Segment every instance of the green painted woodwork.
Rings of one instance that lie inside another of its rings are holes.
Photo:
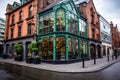
[[[63,2],[55,6],[51,9],[40,13],[39,15],[38,13],[37,20],[38,18],[37,35],[37,42],[40,42],[38,41],[47,37],[51,37],[52,35],[53,39],[53,60],[54,62],[57,58],[56,47],[56,37],[60,36],[65,37],[65,60],[67,61],[69,60],[69,56],[68,45],[69,45],[68,38],[70,37],[74,39],[78,40],[78,45],[77,43],[78,47],[78,58],[76,59],[80,59],[81,57],[81,50],[80,50],[82,45],[80,44],[82,40],[83,41],[86,43],[87,43],[84,48],[84,49],[88,56],[89,56],[88,51],[89,47],[88,49],[88,28],[87,26],[89,25],[84,26],[86,27],[85,30],[86,31],[85,34],[86,34],[85,36],[81,36],[80,28],[79,26],[81,25],[80,22],[82,19],[87,25],[87,22],[85,18],[81,16],[82,15],[78,12],[76,7],[73,1],[74,0],[67,0],[64,4]],[[53,13],[54,23],[53,32],[51,32],[47,34],[40,34],[40,26],[41,28],[40,22],[40,18],[45,15],[51,13],[51,12]],[[78,26],[78,33],[77,35],[69,32],[68,29],[69,25],[68,24],[68,17],[69,13],[67,12],[70,12],[75,15],[76,15],[77,19],[78,23],[79,21],[77,28]],[[57,21],[57,12],[59,9],[63,9],[64,10],[65,18],[64,16],[65,22],[65,31],[63,31],[57,32],[57,23],[56,25]]]

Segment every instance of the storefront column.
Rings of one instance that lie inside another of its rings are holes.
[[[65,38],[66,42],[66,60],[68,60],[68,35],[66,33],[66,40]]]
[[[56,35],[54,33],[53,44],[53,59],[55,62],[56,58]]]
[[[88,59],[90,59],[91,58],[90,53],[90,46],[88,40],[87,42],[87,47]]]
[[[79,60],[81,57],[80,46],[80,39],[78,39],[78,56]]]
[[[26,53],[27,55],[26,50],[26,46],[24,42],[23,45],[23,59],[25,62],[26,58]]]

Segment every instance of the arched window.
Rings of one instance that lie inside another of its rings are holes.
[[[15,21],[14,18],[16,16],[12,15],[12,24],[16,23],[13,21]]]
[[[23,11],[20,11],[19,14],[19,21],[21,21],[23,16]]]
[[[32,15],[33,8],[32,4],[29,8],[28,18],[29,16],[30,18],[33,14]]]
[[[56,31],[65,31],[65,13],[63,9],[59,9],[57,12],[56,19]]]

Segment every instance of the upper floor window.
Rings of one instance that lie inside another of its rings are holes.
[[[28,25],[28,35],[31,35],[32,33],[32,24],[30,22]]]
[[[33,8],[32,4],[29,8],[29,12],[28,10],[29,14],[28,12],[28,17],[30,17],[34,14],[32,14]]]
[[[92,38],[95,39],[95,31],[96,30],[92,29]]]
[[[65,13],[63,9],[59,9],[57,12],[56,21],[57,19],[56,24],[56,31],[65,31]]]
[[[19,21],[21,21],[23,16],[23,11],[20,11],[19,16]]]
[[[13,15],[12,16],[12,24],[16,23],[15,22],[14,18],[16,17]]]
[[[18,29],[18,37],[22,36],[21,35],[21,26],[19,26]]]
[[[14,34],[12,33],[14,33],[14,29],[11,29],[11,39],[12,39]]]

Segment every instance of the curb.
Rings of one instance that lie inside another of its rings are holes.
[[[120,61],[120,59],[113,61],[104,65],[99,67],[99,68],[89,70],[76,72],[72,72],[66,71],[67,72],[62,71],[52,70],[39,68],[31,67],[18,64],[11,63],[0,61],[0,65],[6,66],[6,64],[18,65],[19,67],[19,65],[22,66],[36,69],[48,71],[52,72],[61,73],[75,74],[84,73],[91,73],[100,71],[105,69],[106,68],[107,68],[116,63]]]

